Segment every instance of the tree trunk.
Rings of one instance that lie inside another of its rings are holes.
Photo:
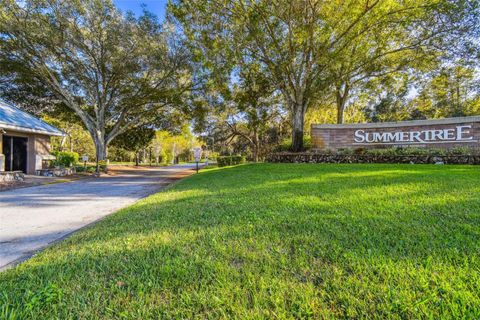
[[[139,152],[135,152],[135,166],[139,166]]]
[[[62,153],[64,150],[64,146],[66,142],[67,136],[63,136],[61,139],[59,148]]]
[[[253,145],[253,159],[255,163],[258,162],[259,154],[259,139],[258,134],[256,130],[254,130]]]
[[[338,105],[337,103],[337,124],[343,124],[344,120],[344,105]]]
[[[258,162],[258,146],[259,145],[255,144],[253,146],[253,160],[255,163]]]
[[[303,140],[304,130],[304,115],[305,117],[304,108],[301,106],[297,105],[293,110],[294,111],[293,118],[293,125],[292,144],[291,151],[296,152],[300,152],[304,150]]]
[[[343,87],[343,94],[341,90],[341,87],[337,87],[336,95],[337,113],[337,124],[343,124],[344,120],[344,111],[346,103],[349,93],[349,88],[350,90],[348,83],[345,83]]]
[[[107,147],[105,141],[100,137],[96,137],[94,138],[94,142],[96,149],[96,175],[100,174],[100,161],[102,161],[106,160],[107,156]]]

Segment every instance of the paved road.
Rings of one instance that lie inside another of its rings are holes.
[[[0,270],[4,269],[31,256],[35,252],[53,242],[64,237],[70,233],[142,198],[157,191],[177,179],[193,173],[191,164],[170,167],[135,170],[124,170],[114,171],[115,175],[98,178],[89,178],[71,182],[39,186],[0,192]]]

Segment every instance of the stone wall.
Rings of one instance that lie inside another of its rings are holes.
[[[76,171],[75,167],[69,167],[65,168],[58,168],[44,169],[36,170],[35,174],[39,176],[58,177],[60,177],[72,175],[76,173]]]
[[[267,162],[278,163],[376,163],[421,164],[463,164],[480,165],[480,154],[476,155],[447,155],[443,156],[437,155],[355,155],[326,154],[316,153],[272,153],[267,158]]]
[[[0,182],[4,182],[21,181],[19,182],[24,181],[24,173],[20,171],[11,171],[7,172],[0,172]]]

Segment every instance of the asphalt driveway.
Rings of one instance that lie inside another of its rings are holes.
[[[175,180],[193,173],[194,165],[181,165],[168,167],[134,169],[124,168],[113,171],[113,175],[99,178],[89,178],[70,182],[39,186],[0,192],[0,270],[25,259],[49,244],[66,236],[72,232],[124,207],[161,189]]]

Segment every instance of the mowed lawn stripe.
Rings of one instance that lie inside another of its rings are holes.
[[[253,164],[228,168],[206,170],[115,214],[55,245],[15,268],[0,274],[0,318],[10,319],[21,318],[49,319],[148,318],[376,318],[480,318],[480,169],[472,166]]]

